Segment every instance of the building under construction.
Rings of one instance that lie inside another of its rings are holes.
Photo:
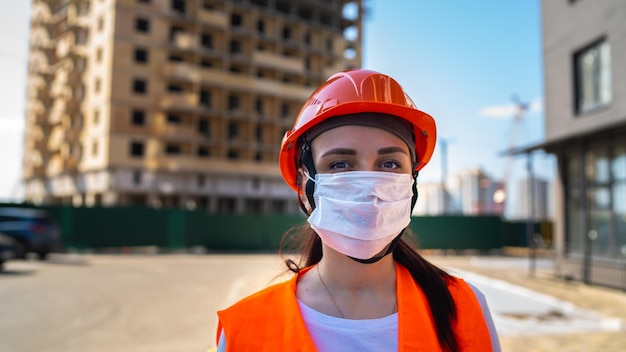
[[[334,72],[361,66],[362,24],[362,0],[33,0],[32,6],[23,174],[26,200],[39,204],[71,204],[75,206],[126,206],[181,207],[228,213],[291,213],[299,211],[296,196],[283,182],[277,166],[277,157],[282,136],[292,125],[301,105],[315,88]]]

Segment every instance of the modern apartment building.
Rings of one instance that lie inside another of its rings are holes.
[[[291,128],[301,105],[315,88],[334,72],[361,66],[362,2],[356,0],[33,0],[32,7],[24,158],[23,169],[26,200],[41,204],[72,204],[76,206],[117,205],[200,208],[212,212],[245,213],[288,213],[299,211],[295,195],[283,182],[277,166],[279,145],[285,131]]]
[[[525,150],[543,149],[557,156],[558,170],[555,205],[555,235],[559,274],[588,283],[611,286],[626,289],[626,68],[626,2],[621,0],[592,1],[588,0],[543,0],[542,5],[546,143]]]

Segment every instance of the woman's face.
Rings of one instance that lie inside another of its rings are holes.
[[[313,159],[317,173],[332,173],[350,171],[380,171],[412,174],[410,151],[404,141],[392,133],[382,129],[367,126],[347,125],[334,128],[324,132],[314,139],[311,144]]]

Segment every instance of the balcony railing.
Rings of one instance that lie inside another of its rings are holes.
[[[182,170],[193,170],[198,168],[198,162],[195,156],[183,154],[178,155],[163,155],[158,158],[158,162],[159,168],[175,171]]]
[[[204,24],[208,24],[223,28],[229,27],[229,19],[228,15],[222,12],[205,10],[200,10],[199,17],[200,21]]]
[[[165,109],[170,108],[184,108],[182,109],[196,108],[198,105],[198,95],[191,93],[181,93],[175,94],[169,93],[171,94],[165,94],[160,100],[160,107]]]
[[[267,52],[261,51],[254,51],[252,57],[253,61],[257,64],[261,65],[289,71],[296,73],[304,74],[305,71],[304,62],[302,59],[290,58],[274,53]]]
[[[197,136],[196,128],[192,125],[180,124],[171,124],[163,122],[164,123],[155,124],[151,130],[158,136],[173,137],[193,137]]]
[[[200,69],[195,67],[196,66],[186,63],[168,63],[163,66],[162,71],[163,75],[169,77],[173,77],[184,80],[188,81],[197,82],[200,80]]]

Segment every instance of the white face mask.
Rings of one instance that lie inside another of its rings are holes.
[[[357,259],[370,259],[383,250],[410,222],[413,179],[411,175],[376,171],[351,171],[331,174],[316,174],[314,196],[315,208],[308,218],[308,222],[321,238],[323,242],[338,252]]]

